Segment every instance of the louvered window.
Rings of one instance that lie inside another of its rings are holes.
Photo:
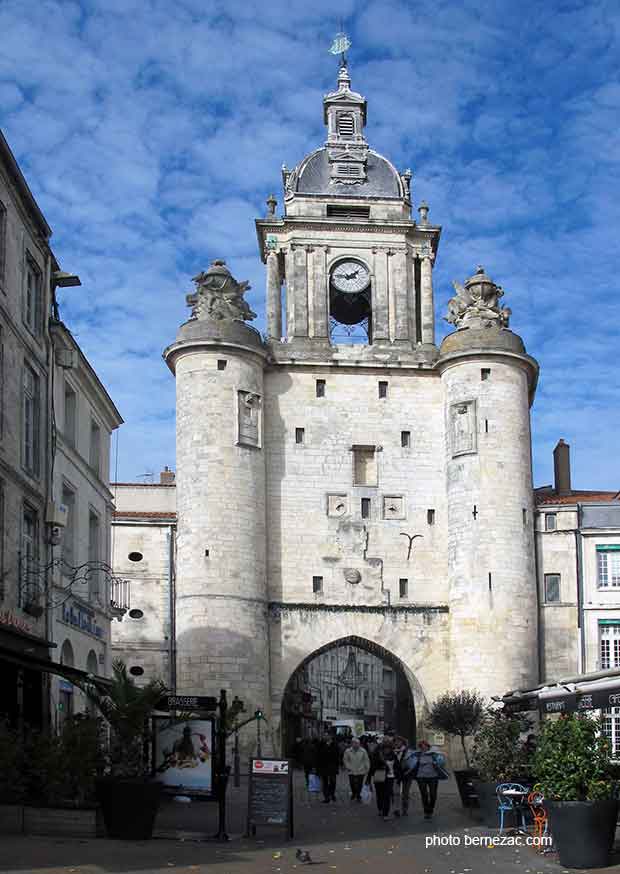
[[[338,117],[338,132],[341,137],[352,137],[354,133],[354,119],[352,115],[348,114],[340,114]]]
[[[337,175],[348,178],[361,178],[363,175],[363,167],[359,164],[337,164]]]
[[[356,218],[366,219],[370,217],[370,207],[366,206],[348,205],[327,205],[327,217]]]

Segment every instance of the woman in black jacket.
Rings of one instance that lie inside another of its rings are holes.
[[[321,779],[324,797],[323,803],[335,802],[336,798],[335,793],[340,761],[340,753],[337,744],[332,736],[326,736],[319,746],[317,757],[317,772]]]
[[[389,819],[389,815],[397,763],[392,744],[388,738],[384,738],[380,746],[375,749],[370,758],[370,768],[367,779],[368,784],[374,784],[378,812],[385,820]]]

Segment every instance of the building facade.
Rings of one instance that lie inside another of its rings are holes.
[[[539,605],[541,682],[550,682],[584,673],[620,668],[620,491],[572,490],[571,483],[569,446],[561,439],[554,451],[555,485],[536,489],[536,549]],[[606,727],[616,753],[620,753],[620,708],[612,708],[605,712]]]
[[[58,569],[68,512],[62,502],[64,484],[71,484],[80,499],[71,518],[75,534],[74,555],[83,555],[77,517],[91,504],[101,523],[98,555],[103,563],[110,560],[105,526],[109,526],[110,502],[106,455],[110,432],[122,421],[78,347],[59,318],[56,294],[58,286],[79,285],[79,278],[61,271],[50,247],[51,232],[4,137],[0,134],[0,665],[3,692],[2,713],[14,723],[44,726],[57,723],[59,681],[50,676],[61,673],[68,697],[71,677],[82,676],[95,665],[81,645],[83,620],[70,621],[62,631]],[[71,360],[77,362],[67,379],[84,398],[85,407],[100,424],[100,469],[93,493],[85,488],[89,450],[81,423],[75,422],[80,455],[69,459],[62,423],[62,385]],[[100,661],[102,637],[109,639],[109,619],[96,621],[104,630],[93,648],[99,673],[105,672],[107,660]],[[68,645],[64,649],[65,665],[61,665],[64,640],[71,640],[73,660]]]
[[[256,221],[260,255],[266,267],[267,339],[246,324],[254,316],[243,296],[248,283],[238,283],[220,260],[196,278],[196,293],[187,297],[193,313],[164,354],[177,387],[177,523],[175,621],[177,692],[209,694],[222,687],[268,713],[274,746],[281,742],[282,705],[291,678],[321,650],[355,640],[398,663],[409,685],[417,721],[422,725],[428,704],[446,689],[478,687],[487,696],[538,681],[538,641],[529,408],[534,396],[538,367],[507,323],[510,311],[500,305],[502,290],[480,268],[450,300],[448,319],[456,329],[437,348],[434,329],[433,272],[441,229],[429,221],[429,207],[422,201],[414,218],[410,171],[398,172],[388,160],[371,149],[365,137],[366,100],[352,90],[348,69],[342,66],[336,90],[323,99],[327,141],[291,171],[283,169],[284,209],[279,217],[270,197],[266,217]],[[498,659],[497,640],[502,635],[511,640]]]

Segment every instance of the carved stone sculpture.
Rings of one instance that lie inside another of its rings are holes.
[[[246,281],[239,283],[232,276],[223,260],[214,260],[207,272],[202,272],[192,279],[196,285],[196,291],[186,296],[187,305],[193,308],[191,318],[201,320],[247,321],[255,319],[256,315],[242,296],[250,288],[250,284]]]
[[[458,328],[465,328],[508,327],[511,310],[506,307],[500,307],[498,302],[504,293],[500,286],[496,285],[484,272],[483,268],[479,267],[475,275],[466,281],[464,286],[453,282],[457,294],[448,301],[448,315],[443,318]]]

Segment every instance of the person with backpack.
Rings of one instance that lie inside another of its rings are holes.
[[[394,816],[408,816],[411,785],[413,781],[413,769],[416,763],[416,751],[410,746],[405,738],[397,736],[394,742],[394,753],[396,758],[394,804]]]
[[[431,819],[433,814],[438,792],[438,781],[448,779],[448,774],[444,766],[445,758],[441,753],[431,750],[430,744],[425,740],[420,740],[412,758],[412,778],[417,781],[423,806],[425,819]]]

